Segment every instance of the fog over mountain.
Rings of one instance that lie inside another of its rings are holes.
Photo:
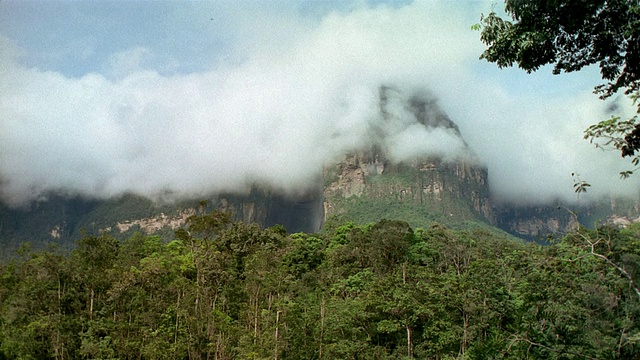
[[[23,36],[16,21],[0,26],[0,176],[0,196],[4,202],[18,206],[37,199],[51,191],[102,198],[134,193],[155,198],[198,197],[213,192],[243,192],[256,183],[287,192],[299,192],[314,184],[323,166],[339,160],[345,153],[380,140],[398,162],[418,155],[437,155],[452,159],[464,154],[464,144],[454,132],[423,127],[404,106],[406,98],[416,94],[433,99],[447,112],[480,162],[488,166],[493,193],[501,200],[538,202],[559,198],[574,200],[571,172],[576,172],[593,185],[590,196],[613,194],[637,196],[638,177],[620,181],[616,173],[629,167],[616,153],[599,152],[581,137],[587,125],[610,116],[610,104],[590,93],[599,80],[595,71],[552,77],[544,73],[526,76],[515,69],[500,70],[477,59],[484,47],[470,26],[491,8],[489,2],[452,3],[430,1],[402,5],[343,4],[334,8],[304,8],[305,2],[279,3],[270,7],[256,3],[200,4],[199,11],[173,3],[147,3],[147,7],[168,6],[167,12],[149,11],[141,23],[162,23],[163,34],[154,27],[130,29],[126,26],[138,14],[119,3],[93,14],[93,22],[125,28],[120,45],[108,44],[109,31],[67,35],[56,54],[29,38],[47,35],[37,26]],[[52,12],[69,18],[56,26],[85,27],[91,5],[83,4],[74,12]],[[1,2],[0,23],[13,16],[27,22],[39,20],[21,9],[20,2]],[[380,86],[397,88],[389,122],[379,113]],[[210,53],[180,48],[194,36],[218,38]],[[632,113],[632,106],[619,98],[617,111]],[[125,39],[135,33],[136,41]]]

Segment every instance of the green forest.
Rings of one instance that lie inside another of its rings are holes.
[[[385,220],[361,226],[350,222],[329,224],[318,234],[288,233],[281,225],[265,229],[233,221],[229,213],[203,211],[191,217],[184,228],[176,231],[173,241],[163,242],[160,237],[136,234],[121,242],[107,234],[81,237],[71,253],[52,248],[32,252],[25,244],[13,260],[2,265],[0,283],[0,359],[492,359],[640,359],[640,293],[634,280],[640,273],[640,225],[622,229],[579,230],[547,246],[521,243],[485,230],[452,230],[440,224],[413,229],[405,222]]]

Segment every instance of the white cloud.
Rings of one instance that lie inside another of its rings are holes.
[[[297,192],[315,181],[320,167],[371,141],[371,130],[382,125],[378,101],[380,85],[392,85],[407,94],[427,90],[436,96],[480,159],[489,166],[490,180],[497,196],[510,200],[538,200],[572,196],[570,173],[576,171],[592,183],[594,192],[634,192],[638,181],[616,182],[617,171],[623,164],[609,154],[599,154],[580,138],[583,128],[601,117],[604,104],[588,93],[569,94],[557,100],[543,89],[511,94],[498,79],[500,72],[488,71],[492,77],[478,77],[475,66],[482,47],[465,12],[448,2],[426,2],[398,8],[381,6],[329,13],[321,19],[305,18],[290,10],[277,11],[258,9],[228,10],[229,17],[215,15],[216,22],[226,18],[229,37],[235,40],[229,59],[204,72],[169,76],[153,66],[154,52],[152,42],[118,52],[103,60],[110,65],[105,74],[92,73],[73,78],[20,65],[14,51],[0,53],[0,116],[0,166],[2,198],[15,204],[36,198],[45,191],[53,190],[103,197],[132,192],[149,196],[199,196],[211,191],[243,191],[255,181],[280,189]],[[449,130],[427,130],[397,106],[395,121],[384,126],[391,156],[399,160],[419,154],[455,155],[463,145]],[[269,25],[255,32],[257,22]]]
[[[139,46],[132,49],[116,53],[110,56],[107,63],[108,64],[108,68],[107,72],[115,78],[121,78],[125,76],[145,69],[145,66],[152,54],[151,50],[145,47]]]

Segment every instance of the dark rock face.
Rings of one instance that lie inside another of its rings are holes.
[[[323,224],[322,188],[319,184],[317,187],[301,195],[295,196],[268,193],[255,189],[247,196],[229,195],[216,198],[210,200],[212,207],[219,210],[231,212],[235,220],[247,223],[256,223],[263,227],[268,227],[276,225],[282,225],[290,232],[317,232]]]
[[[415,94],[400,100],[405,102],[401,105],[415,117],[418,122],[428,128],[441,128],[452,129],[460,136],[460,132],[458,127],[438,105],[436,99],[424,94]],[[392,117],[393,111],[390,107],[394,99],[403,93],[391,87],[385,86],[380,88],[380,112],[383,118],[388,119]]]
[[[600,225],[605,225],[614,227],[627,226],[633,223],[640,222],[640,202],[636,200],[604,198],[599,201],[586,204],[570,205],[557,201],[552,204],[534,206],[530,205],[504,204],[495,206],[493,210],[494,216],[492,224],[514,235],[530,241],[545,242],[549,236],[560,238],[569,232],[576,229],[579,224],[589,227]]]
[[[0,258],[11,256],[21,243],[28,242],[35,248],[41,248],[48,243],[57,243],[64,249],[71,249],[75,241],[85,234],[98,234],[105,231],[117,237],[126,237],[137,231],[147,234],[159,234],[168,240],[172,238],[174,230],[185,224],[188,217],[196,213],[200,199],[171,204],[158,204],[144,198],[132,195],[127,195],[117,199],[102,201],[79,198],[68,198],[52,195],[48,200],[31,204],[29,209],[12,209],[0,204]],[[300,196],[293,197],[256,190],[247,195],[234,195],[218,196],[208,199],[207,210],[219,210],[232,212],[234,220],[249,223],[256,223],[263,227],[269,227],[277,224],[282,225],[290,232],[315,232],[321,227],[323,218],[322,209],[322,188],[319,184],[317,188]]]
[[[86,214],[91,213],[100,202],[76,198],[64,198],[55,196],[45,201],[34,203],[28,208],[12,209],[0,203],[0,249],[16,249],[20,243],[29,242],[35,245],[49,241],[58,241],[64,244],[67,239],[78,234],[85,223],[81,220]]]
[[[533,241],[542,242],[546,242],[548,236],[561,236],[574,229],[578,226],[578,220],[571,212],[560,206],[529,206],[507,205],[501,205],[494,208],[494,218],[492,224],[518,237]]]
[[[265,224],[267,226],[272,226],[278,224],[282,225],[291,232],[305,232],[310,233],[318,231],[323,224],[324,217],[323,208],[323,196],[320,186],[316,191],[310,192],[301,197],[294,199],[289,199],[285,197],[281,197],[274,200],[271,204]]]

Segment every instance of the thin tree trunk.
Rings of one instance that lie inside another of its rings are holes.
[[[94,289],[92,286],[90,294],[90,318],[91,320],[93,316],[94,298]]]
[[[320,311],[321,321],[321,329],[320,338],[319,355],[319,359],[322,359],[323,351],[323,344],[324,332],[325,312],[325,299],[323,295]]]
[[[58,313],[61,314],[61,282],[59,274],[58,276],[58,309]]]
[[[174,356],[177,349],[177,341],[179,326],[179,311],[180,297],[181,293],[179,291],[178,293],[176,305],[176,313],[175,324],[174,343]]]
[[[405,324],[406,325],[407,337],[407,353],[408,357],[413,358],[413,354],[412,335],[412,330],[409,324],[408,319]]]
[[[274,356],[274,360],[278,360],[278,340],[279,320],[281,311],[277,311],[276,316],[275,333],[275,337]]]
[[[52,345],[55,359],[59,359],[59,330],[56,330],[55,339],[54,341],[52,338]]]
[[[64,345],[60,346],[60,324],[58,324],[56,331],[56,343],[55,348],[56,358],[58,358],[58,353],[60,353],[60,359],[64,359]],[[58,310],[58,315],[60,319],[62,315],[61,306],[61,281],[59,273],[58,276]]]
[[[467,344],[468,338],[468,332],[469,318],[467,314],[463,310],[463,337],[461,347],[461,354],[463,355],[466,351]]]
[[[258,286],[255,297],[255,301],[254,320],[254,345],[257,341],[258,331],[258,321],[259,303],[259,299],[260,287]]]
[[[403,284],[406,284],[406,263],[403,263],[402,268]]]

